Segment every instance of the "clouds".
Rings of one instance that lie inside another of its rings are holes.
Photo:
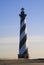
[[[28,38],[29,40],[28,39],[29,50],[30,58],[44,58],[44,37],[42,36],[32,36]]]
[[[4,38],[0,38],[0,43],[18,43],[19,39],[18,41],[18,37],[2,37]]]
[[[17,59],[18,57],[18,44],[19,46],[18,41],[19,43],[18,37],[2,37],[4,38],[0,38],[0,58],[3,59]]]
[[[44,36],[31,36],[28,38],[30,42],[44,42]]]
[[[19,43],[19,37],[0,37],[0,43]],[[44,42],[44,36],[29,36],[31,37],[28,37],[28,40],[27,38],[28,42],[26,43],[33,42]]]
[[[12,58],[10,59],[16,58],[17,59],[18,58],[18,54],[19,50],[18,51],[19,47],[19,37],[2,37],[4,38],[0,38],[0,58],[6,58],[4,59],[9,58],[9,59]],[[44,37],[40,36],[31,36],[29,37],[28,35],[27,43],[26,43],[28,47],[28,51],[30,59],[31,58],[41,58],[39,57],[43,58],[44,56]]]

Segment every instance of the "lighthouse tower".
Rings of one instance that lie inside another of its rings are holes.
[[[21,11],[20,15],[19,13],[20,19],[20,38],[19,51],[18,58],[28,58],[28,50],[26,46],[27,35],[25,31],[26,31],[26,24],[25,19],[26,15],[24,11],[24,8],[22,8]]]

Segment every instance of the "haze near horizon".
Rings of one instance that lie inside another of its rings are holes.
[[[28,48],[29,56],[30,59],[37,58],[44,58],[44,0],[0,0],[0,58],[3,59],[3,58],[6,59],[4,58],[9,59],[7,58],[13,59],[17,59],[18,57],[18,55],[17,55],[19,51],[18,48],[19,50],[19,40],[20,34],[19,36],[20,30],[20,20],[19,13],[22,11],[20,10],[23,6],[25,10],[25,12],[27,15],[26,19],[27,31],[27,42],[28,40],[27,44]]]

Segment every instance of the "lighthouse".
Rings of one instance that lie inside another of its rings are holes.
[[[19,47],[19,51],[18,58],[28,58],[28,48],[26,46],[27,37],[26,30],[26,24],[25,19],[27,15],[25,14],[24,9],[25,8],[21,8],[21,13],[19,14],[20,18],[20,40]]]

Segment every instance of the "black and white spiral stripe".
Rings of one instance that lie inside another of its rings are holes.
[[[22,55],[23,58],[24,56],[27,57],[25,56],[27,53],[26,42],[27,36],[25,31],[26,29],[26,22],[24,20],[20,22],[20,43],[19,54]]]
[[[26,31],[26,23],[25,19],[26,15],[24,11],[24,7],[23,9],[22,7],[21,12],[19,15],[20,17],[20,42],[19,49],[19,53],[18,57],[21,58],[28,58],[28,48],[27,50],[26,45],[27,36]]]

